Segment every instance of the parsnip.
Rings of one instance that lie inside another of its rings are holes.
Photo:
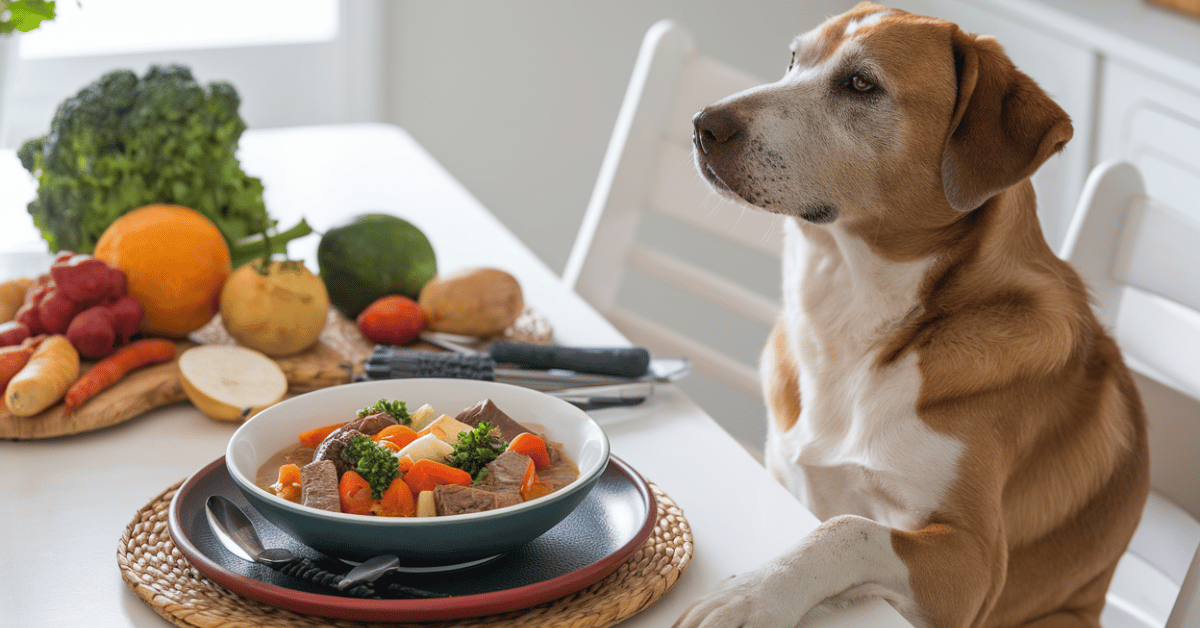
[[[441,441],[448,443],[452,445],[458,442],[458,434],[464,431],[470,431],[474,428],[470,425],[465,424],[450,416],[444,414],[417,432],[419,437],[428,434],[432,434]]]
[[[436,435],[427,434],[414,440],[395,454],[398,458],[408,456],[413,462],[423,459],[427,459],[440,462],[454,451],[453,446],[439,439]]]
[[[54,335],[42,341],[25,366],[11,380],[5,390],[5,402],[10,412],[17,416],[34,416],[61,400],[80,374],[80,360],[78,352],[63,335]]]
[[[418,494],[416,502],[416,517],[431,517],[437,515],[433,491],[422,491]]]
[[[425,427],[438,417],[434,409],[430,404],[426,403],[414,411],[410,412],[410,422],[409,427],[415,431],[419,431]]]

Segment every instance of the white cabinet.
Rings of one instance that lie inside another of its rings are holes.
[[[1100,99],[1101,113],[1100,118],[1098,160],[1122,159],[1136,164],[1146,181],[1147,189],[1151,196],[1200,220],[1200,93],[1200,85],[1193,85],[1157,76],[1140,67],[1117,61],[1107,65]]]

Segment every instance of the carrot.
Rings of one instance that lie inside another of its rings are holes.
[[[472,477],[468,472],[428,459],[421,459],[413,463],[411,469],[406,472],[403,479],[415,495],[423,491],[432,490],[435,486],[443,484],[454,484],[469,486],[472,482]]]
[[[15,345],[6,347],[0,348],[0,388],[5,388],[10,380],[26,365],[33,352],[31,347],[24,345]]]
[[[536,472],[536,465],[531,458],[519,486],[519,491],[523,499],[528,500],[527,494],[532,494],[534,488],[539,482]]]
[[[550,466],[550,460],[548,450],[545,442],[538,436],[529,432],[525,432],[515,437],[508,447],[508,450],[512,450],[530,457],[534,462],[537,469],[544,469]]]
[[[5,401],[11,413],[18,416],[33,416],[59,401],[79,375],[80,362],[78,353],[64,335],[54,335],[45,339],[32,354],[24,367],[8,382],[5,392]]]
[[[277,496],[295,502],[299,502],[301,494],[301,470],[296,464],[290,463],[280,466],[278,477],[278,482],[272,486]]]
[[[66,394],[66,411],[71,412],[103,390],[111,386],[133,370],[147,365],[169,361],[175,358],[175,344],[170,340],[155,338],[148,338],[135,341],[121,348],[114,353],[98,362],[72,385]]]
[[[523,500],[528,501],[549,494],[554,491],[552,483],[540,480],[535,482],[526,490],[521,493]]]
[[[371,489],[369,483],[355,471],[351,470],[343,473],[339,481],[339,493],[341,510],[345,513],[369,515],[373,506],[376,502],[371,496]]]
[[[342,422],[305,431],[298,434],[299,441],[303,446],[315,449],[332,432],[346,424],[346,422]]]
[[[398,446],[394,451],[398,451],[418,437],[418,433],[407,426],[398,424],[389,426],[385,428],[373,436],[374,440],[381,443],[388,442]]]
[[[415,516],[416,510],[415,499],[411,490],[401,478],[395,478],[383,493],[377,505],[372,507],[372,512],[380,516],[407,517]]]

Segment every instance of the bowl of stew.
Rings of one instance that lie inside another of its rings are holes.
[[[604,430],[580,408],[541,392],[506,384],[478,380],[413,378],[352,383],[302,394],[265,409],[242,424],[228,442],[225,461],[233,482],[252,505],[269,521],[306,545],[335,558],[361,560],[380,554],[395,554],[406,565],[419,568],[469,564],[510,552],[541,535],[567,517],[589,493],[608,464],[610,446]],[[397,475],[390,479],[391,455]],[[491,449],[479,460],[476,452]]]

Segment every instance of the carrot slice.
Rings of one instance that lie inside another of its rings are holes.
[[[359,474],[353,470],[344,472],[339,481],[339,493],[341,509],[344,513],[369,515],[376,500],[372,499],[370,484]]]
[[[279,471],[277,484],[273,485],[276,495],[284,499],[295,502],[300,502],[301,486],[301,470],[296,464],[288,463],[281,466]]]
[[[400,478],[395,478],[383,493],[378,503],[372,507],[372,511],[375,515],[398,517],[411,517],[416,515],[415,499],[409,486]]]
[[[515,437],[508,447],[508,450],[516,451],[530,457],[534,462],[537,469],[544,469],[550,466],[550,459],[546,443],[538,436],[529,432],[525,432]]]
[[[411,469],[406,472],[403,479],[415,495],[426,490],[432,490],[435,486],[443,484],[456,484],[466,486],[471,486],[472,478],[468,472],[429,459],[422,459],[413,463]]]
[[[392,451],[397,451],[418,438],[417,432],[405,425],[396,424],[388,426],[373,436],[374,440],[381,443],[389,442],[399,446]]]
[[[521,493],[522,499],[528,501],[552,493],[554,489],[552,484],[546,481],[539,480],[531,484],[529,488]]]
[[[346,424],[345,422],[329,425],[301,432],[298,436],[299,441],[303,446],[315,449],[330,433]]]

